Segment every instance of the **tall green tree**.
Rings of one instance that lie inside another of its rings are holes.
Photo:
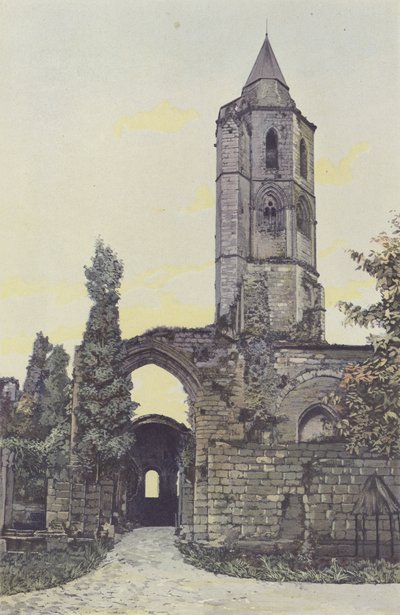
[[[119,322],[119,292],[123,270],[123,265],[114,252],[100,238],[96,243],[94,256],[90,267],[85,267],[86,284],[89,296],[93,303],[82,342],[77,354],[76,375],[79,382],[77,417],[78,429],[75,450],[83,468],[89,472],[95,470],[96,481],[102,476],[111,474],[117,461],[123,460],[130,451],[134,442],[131,418],[137,404],[131,401],[132,381],[123,372],[122,366],[125,356]]]
[[[36,337],[27,369],[27,376],[24,384],[22,397],[17,406],[14,417],[7,423],[7,431],[1,444],[13,450],[16,456],[16,488],[18,497],[35,501],[43,501],[46,493],[46,476],[62,470],[69,461],[70,417],[70,380],[67,373],[69,357],[61,345],[52,346],[47,338],[40,332]]]
[[[47,373],[46,363],[48,354],[52,349],[49,339],[40,331],[36,336],[33,346],[32,354],[28,362],[26,379],[24,383],[22,396],[16,408],[15,419],[11,427],[13,434],[28,439],[41,439],[40,417],[41,411],[41,404]]]
[[[45,443],[48,471],[58,470],[65,466],[69,460],[70,429],[71,417],[70,407],[71,403],[71,382],[67,370],[70,358],[62,345],[55,345],[52,351],[46,360],[46,374],[40,406],[40,419],[41,437]]]
[[[46,359],[45,368],[46,374],[43,385],[43,391],[40,402],[41,409],[39,422],[42,427],[45,436],[49,435],[50,431],[61,423],[65,422],[68,414],[68,407],[70,399],[70,379],[67,372],[69,361],[69,356],[62,345],[55,345],[52,351]]]
[[[337,394],[332,397],[339,415],[338,428],[347,441],[349,450],[357,452],[364,447],[376,453],[392,456],[400,451],[400,215],[396,215],[392,222],[392,233],[382,232],[372,240],[378,245],[366,255],[356,251],[351,251],[350,256],[357,264],[357,268],[366,272],[375,279],[379,298],[376,303],[365,308],[348,302],[340,302],[339,307],[346,316],[345,323],[358,325],[362,327],[378,329],[377,333],[370,335],[368,339],[373,348],[373,354],[361,364],[351,364],[346,368]]]

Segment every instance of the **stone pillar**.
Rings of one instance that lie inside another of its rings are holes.
[[[11,451],[7,449],[0,449],[0,466],[1,470],[0,487],[0,532],[12,526],[13,506],[14,484],[14,474],[13,463],[15,454]]]
[[[73,533],[82,534],[84,533],[84,520],[86,501],[86,482],[76,474],[72,474],[71,479],[70,509],[70,526]]]
[[[182,480],[180,486],[180,524],[182,529],[182,533],[188,534],[192,535],[193,531],[193,524],[194,502],[194,491],[192,482],[186,478],[182,474]]]
[[[48,483],[46,507],[46,527],[51,530],[64,530],[70,526],[70,510],[71,484],[66,473],[62,476],[49,478]]]
[[[0,536],[6,528],[11,527],[12,523],[13,491],[14,493],[14,472],[13,467],[14,453],[7,449],[0,449]],[[0,558],[6,551],[6,540],[1,538],[0,539]]]

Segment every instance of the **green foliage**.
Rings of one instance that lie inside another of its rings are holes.
[[[26,592],[58,586],[80,577],[97,567],[105,557],[110,546],[108,542],[102,541],[95,541],[86,546],[73,550],[38,553],[27,553],[24,558],[11,561],[4,561],[0,566],[0,595],[10,595],[20,592]]]
[[[30,440],[15,436],[10,436],[0,439],[0,448],[5,448],[11,450],[14,454],[14,464],[17,468],[24,469],[27,477],[32,477],[39,474],[43,474],[45,469],[46,464],[45,443],[35,440]]]
[[[270,433],[272,442],[277,438],[276,428],[279,422],[284,419],[275,417],[272,409],[277,393],[276,375],[274,371],[269,320],[270,310],[268,302],[268,289],[266,277],[262,274],[253,275],[246,280],[246,296],[252,299],[247,302],[246,313],[246,329],[240,340],[240,345],[246,361],[245,381],[246,387],[246,408],[241,409],[241,419],[245,425],[248,440],[258,439],[261,432],[266,431]]]
[[[42,485],[47,473],[59,470],[65,466],[69,458],[70,418],[70,381],[67,374],[69,357],[61,345],[53,348],[47,338],[39,332],[34,343],[32,355],[29,362],[23,396],[17,405],[14,417],[7,422],[5,433],[0,442],[0,446],[7,448],[14,452],[14,465],[16,469],[17,491],[24,493],[35,491],[33,483],[37,478]]]
[[[362,363],[346,367],[338,392],[329,399],[335,404],[339,415],[338,428],[347,441],[349,450],[356,452],[365,447],[377,453],[392,456],[400,452],[400,214],[392,220],[392,234],[381,233],[372,240],[378,245],[378,250],[371,250],[367,256],[356,251],[351,252],[351,258],[357,263],[357,267],[375,278],[379,299],[376,303],[366,308],[346,302],[340,302],[339,307],[346,316],[345,324],[354,324],[364,327],[378,327],[382,332],[370,336],[369,340],[373,347],[373,355]]]
[[[400,583],[400,565],[381,560],[373,562],[367,560],[355,561],[345,564],[341,564],[333,558],[327,566],[311,559],[308,555],[287,553],[276,555],[265,556],[244,554],[232,549],[201,547],[195,544],[176,543],[186,562],[196,567],[212,572],[242,578],[253,578],[264,581],[281,582],[300,582],[350,584],[375,583]]]
[[[79,383],[79,397],[77,410],[78,430],[75,451],[84,470],[89,473],[95,470],[97,479],[103,475],[111,472],[114,464],[128,455],[134,442],[131,420],[133,412],[137,405],[131,401],[130,393],[132,386],[131,380],[123,372],[122,367],[126,353],[121,337],[118,306],[120,284],[123,271],[122,263],[113,252],[100,238],[97,242],[91,267],[85,267],[88,293],[93,302],[82,343],[77,355],[76,373]]]
[[[68,411],[70,403],[70,380],[67,373],[67,369],[69,362],[69,356],[64,349],[62,345],[56,345],[46,360],[45,369],[47,374],[44,383],[44,390],[40,404],[41,408],[40,417],[39,421],[45,436],[49,435],[50,430],[58,426],[70,415]]]
[[[40,438],[40,428],[41,400],[44,390],[44,385],[47,373],[46,368],[46,362],[47,356],[52,348],[48,338],[44,336],[42,332],[38,332],[33,345],[33,350],[27,366],[27,373],[23,388],[23,394],[16,408],[15,415],[13,420],[7,429],[12,432],[12,435],[30,439]]]

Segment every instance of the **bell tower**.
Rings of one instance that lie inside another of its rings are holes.
[[[251,292],[253,279],[262,279],[268,305],[268,328],[273,333],[287,333],[297,324],[307,328],[307,321],[313,322],[313,338],[324,339],[324,298],[316,267],[316,217],[314,187],[314,134],[316,127],[297,109],[266,34],[265,39],[241,96],[221,108],[217,121],[217,163],[216,278],[216,318],[227,317],[238,331],[246,329],[246,313],[254,302]]]

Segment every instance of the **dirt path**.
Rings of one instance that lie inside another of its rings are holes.
[[[62,587],[13,596],[0,598],[0,614],[5,615],[53,615],[74,613],[80,615],[108,614],[131,615],[289,615],[400,615],[400,585],[360,585],[356,586],[280,583],[267,583],[249,579],[237,579],[198,570],[184,563],[181,555],[173,546],[173,531],[169,528],[143,528],[126,535],[108,555],[104,565],[95,571]]]

